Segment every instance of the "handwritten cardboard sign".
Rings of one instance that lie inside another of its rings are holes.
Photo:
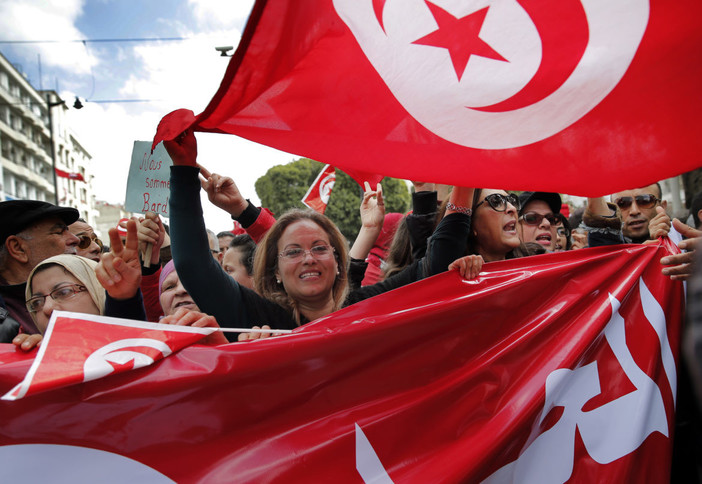
[[[152,211],[165,217],[169,217],[168,203],[170,194],[170,168],[172,161],[162,143],[158,144],[151,155],[151,141],[135,141],[132,155],[125,200],[125,209],[130,212],[143,213],[147,211]]]

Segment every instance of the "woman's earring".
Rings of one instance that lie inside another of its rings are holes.
[[[281,284],[281,280],[280,279],[276,279],[277,284]]]

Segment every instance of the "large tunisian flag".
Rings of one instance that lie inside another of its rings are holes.
[[[205,111],[198,115],[182,109],[162,119],[154,142],[174,138],[185,129],[229,133],[339,167],[359,180],[377,180],[379,175],[467,186],[538,190],[593,196],[645,185],[696,168],[702,157],[702,96],[698,95],[702,77],[702,4],[697,0],[520,0],[505,2],[455,2],[387,0],[258,0],[220,87]]]
[[[590,249],[487,264],[478,279],[465,282],[454,271],[363,302],[305,326],[290,335],[213,347],[190,347],[145,368],[34,395],[15,402],[0,401],[0,457],[3,480],[18,482],[29,473],[39,482],[44,472],[56,483],[67,472],[72,483],[77,474],[87,482],[141,482],[169,478],[178,482],[492,482],[665,482],[669,476],[682,300],[682,284],[661,276],[659,258],[668,253],[664,245]],[[0,393],[22,380],[31,359],[7,344],[0,347]]]

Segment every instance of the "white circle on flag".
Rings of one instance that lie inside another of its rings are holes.
[[[154,363],[154,358],[142,352],[136,350],[135,348],[141,347],[152,348],[161,353],[162,357],[166,357],[172,353],[171,349],[167,344],[162,341],[148,338],[130,338],[112,342],[93,352],[86,360],[83,367],[85,382],[101,378],[115,371],[113,364],[125,364],[133,360],[133,368],[139,368],[147,366]]]
[[[335,184],[335,173],[331,173],[321,180],[319,187],[319,194],[320,198],[325,205],[327,205],[329,201],[332,190]]]
[[[144,482],[155,483],[173,483],[174,481],[149,466],[121,455],[100,450],[77,446],[45,444],[0,445],[0,462],[2,462],[2,482],[46,482],[54,484],[78,484],[82,483],[119,484],[127,482],[138,483]]]
[[[459,81],[447,49],[412,43],[437,29],[437,23],[425,0],[333,0],[336,11],[352,32],[368,59],[399,102],[419,123],[440,137],[463,146],[482,149],[504,149],[522,146],[543,140],[565,129],[587,114],[611,92],[623,77],[636,53],[648,23],[649,0],[581,0],[588,27],[588,42],[581,59],[571,74],[550,94],[526,106],[500,112],[487,112],[476,109],[506,100],[526,86],[537,71],[543,58],[541,36],[529,13],[515,0],[437,0],[432,2],[458,19],[482,9],[490,7],[480,30],[480,39],[502,54],[508,62],[472,55]]]

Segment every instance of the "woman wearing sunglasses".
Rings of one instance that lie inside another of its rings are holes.
[[[468,240],[468,249],[470,253],[481,255],[486,262],[504,260],[510,252],[521,244],[517,232],[517,214],[520,204],[516,195],[510,194],[503,190],[491,189],[475,189],[473,199],[473,218]]]
[[[557,222],[556,215],[559,214],[562,202],[559,194],[547,192],[522,192],[519,197],[521,208],[519,211],[519,222],[518,226],[519,236],[522,243],[534,242],[540,244],[548,251],[552,251],[555,249],[557,233],[556,232],[556,226]]]
[[[99,239],[92,228],[84,219],[80,218],[68,227],[70,232],[77,237],[78,237],[79,241],[76,251],[77,255],[99,262],[101,254],[103,250],[103,242]]]

